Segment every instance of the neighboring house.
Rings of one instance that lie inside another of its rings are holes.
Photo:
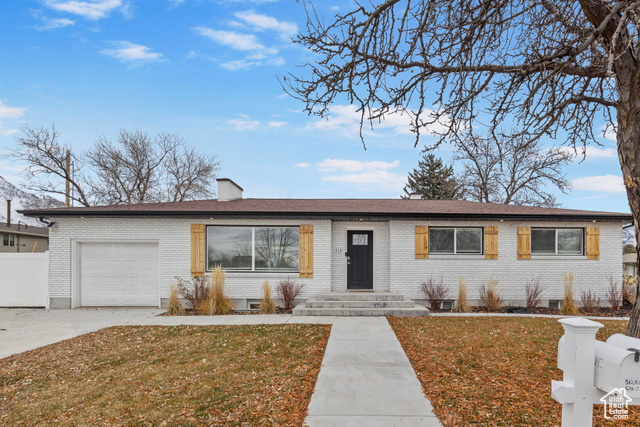
[[[627,276],[634,277],[636,276],[637,266],[637,253],[629,253],[624,255],[622,260],[623,264],[623,276]]]
[[[0,253],[48,252],[49,247],[48,240],[49,230],[45,227],[36,227],[23,224],[12,224],[0,223]]]
[[[609,275],[618,273],[622,260],[622,226],[632,219],[629,214],[491,204],[466,201],[394,199],[242,199],[242,189],[229,179],[219,179],[219,198],[215,200],[101,207],[22,210],[25,215],[48,218],[54,224],[50,229],[50,300],[52,309],[86,306],[165,306],[175,279],[206,275],[218,264],[227,272],[225,291],[242,310],[262,297],[262,284],[267,279],[274,288],[280,280],[291,279],[304,284],[302,299],[326,292],[367,291],[399,293],[413,299],[422,299],[420,284],[430,278],[443,282],[450,290],[450,299],[456,299],[460,277],[468,283],[468,293],[472,303],[477,300],[480,287],[491,278],[499,280],[498,290],[506,303],[523,305],[527,280],[539,279],[544,288],[544,304],[563,299],[564,275],[571,270],[575,276],[576,298],[581,290],[591,290],[605,301]]]

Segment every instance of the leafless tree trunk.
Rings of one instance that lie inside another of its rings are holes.
[[[496,140],[471,135],[454,155],[454,159],[463,162],[464,166],[461,178],[466,194],[470,199],[483,202],[537,206],[555,207],[559,206],[554,195],[545,190],[547,186],[553,186],[564,193],[572,186],[562,171],[562,167],[570,162],[573,156],[571,153],[557,148],[545,149],[539,148],[539,141],[529,142],[521,138],[510,139],[500,135]]]
[[[508,137],[522,137],[531,143],[544,136],[556,138],[559,131],[568,146],[584,146],[595,141],[594,130],[603,118],[617,131],[618,152],[623,176],[637,232],[640,228],[640,48],[640,1],[578,0],[387,0],[374,5],[356,2],[356,8],[327,24],[310,9],[306,31],[295,40],[319,55],[317,62],[307,64],[305,73],[283,77],[283,85],[288,92],[305,103],[307,112],[324,116],[330,113],[329,105],[345,97],[359,108],[362,123],[372,124],[392,113],[405,113],[411,116],[417,144],[421,131],[437,123],[444,126],[437,142],[427,147],[433,149],[446,140],[462,147],[474,128],[482,127],[490,137],[496,138],[504,127],[515,129]],[[636,302],[627,333],[640,338],[640,305]]]

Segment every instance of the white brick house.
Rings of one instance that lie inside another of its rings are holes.
[[[242,189],[230,180],[220,179],[218,200],[105,207],[47,209],[21,211],[27,215],[46,218],[53,224],[50,228],[49,294],[52,308],[71,308],[83,306],[162,306],[167,302],[170,287],[177,279],[209,274],[214,265],[222,265],[227,274],[226,291],[240,310],[261,299],[261,286],[266,279],[274,286],[281,280],[289,278],[304,284],[303,299],[320,293],[359,290],[400,293],[411,299],[422,299],[420,284],[432,277],[448,286],[452,300],[456,297],[460,276],[468,282],[470,302],[477,300],[479,287],[491,277],[499,281],[498,290],[507,303],[523,305],[527,280],[538,278],[544,287],[543,304],[563,298],[563,275],[570,271],[575,275],[576,299],[581,290],[592,290],[605,301],[609,274],[618,280],[622,259],[622,226],[632,220],[629,214],[489,204],[468,201],[355,199],[242,199]]]

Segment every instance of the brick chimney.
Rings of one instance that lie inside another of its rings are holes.
[[[10,227],[11,225],[11,200],[9,199],[7,199],[7,226]]]
[[[228,201],[237,200],[242,198],[243,189],[230,179],[226,178],[220,178],[216,180],[218,184],[218,201]]]

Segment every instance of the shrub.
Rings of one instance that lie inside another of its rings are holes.
[[[498,280],[491,277],[488,280],[486,287],[484,284],[483,284],[480,290],[480,305],[486,309],[491,312],[500,311],[502,307],[502,300],[497,291]]]
[[[564,279],[564,293],[563,306],[560,313],[567,315],[571,315],[576,314],[577,311],[575,305],[573,295],[573,284],[575,277],[570,269],[568,272],[563,275]]]
[[[287,279],[279,282],[277,289],[278,294],[284,305],[284,309],[288,311],[292,310],[294,302],[297,297],[301,292],[304,287],[304,284],[298,284],[293,280]]]
[[[623,301],[623,297],[624,285],[622,287],[618,286],[618,282],[614,280],[613,275],[608,275],[609,287],[607,292],[606,299],[609,304],[613,309],[618,310],[622,305]]]
[[[208,299],[209,291],[209,280],[205,277],[195,277],[190,280],[192,281],[177,278],[177,289],[181,296],[188,301],[193,309],[201,306],[203,302]]]
[[[271,296],[271,287],[266,279],[262,287],[263,291],[263,297],[259,306],[260,312],[266,314],[274,314],[278,311],[274,301]]]
[[[525,288],[526,296],[525,304],[527,309],[531,309],[539,306],[541,302],[541,296],[544,289],[540,284],[540,278],[533,278],[528,281]]]
[[[438,283],[435,283],[432,277],[427,281],[421,284],[421,289],[424,296],[429,302],[432,310],[440,309],[443,300],[447,298],[449,294],[449,290],[445,286],[442,279],[442,277]]]
[[[471,312],[471,307],[468,301],[467,296],[467,283],[462,275],[459,279],[459,288],[458,299],[457,304],[454,310],[456,312]]]
[[[582,309],[585,313],[592,313],[598,310],[600,303],[600,298],[597,298],[595,294],[590,290],[586,291],[581,291],[581,295]]]
[[[167,310],[166,314],[170,316],[179,316],[185,314],[185,309],[178,295],[178,289],[176,285],[172,285],[170,289],[170,294],[168,302]]]
[[[232,302],[224,293],[225,272],[224,272],[219,265],[214,271],[211,277],[211,284],[208,298],[198,306],[198,310],[201,314],[210,315],[222,315],[231,313],[234,307]]]

